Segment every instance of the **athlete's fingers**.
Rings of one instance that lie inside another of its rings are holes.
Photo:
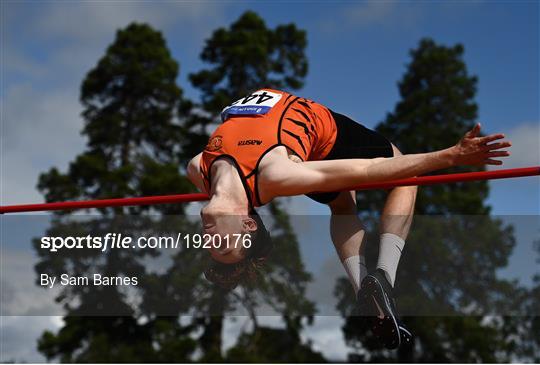
[[[485,151],[489,151],[496,150],[503,148],[511,147],[512,146],[511,142],[507,141],[502,142],[489,144],[485,146]]]
[[[510,156],[510,153],[507,151],[496,151],[494,152],[490,152],[485,155],[488,157],[503,157]]]
[[[486,166],[487,165],[501,165],[504,163],[501,160],[487,159],[485,161]]]
[[[469,138],[473,138],[477,136],[479,134],[481,127],[480,123],[477,123],[472,129],[465,134],[465,137]]]
[[[486,144],[493,141],[501,139],[505,137],[504,134],[500,133],[496,134],[494,134],[483,137],[480,137],[479,140],[480,143]]]

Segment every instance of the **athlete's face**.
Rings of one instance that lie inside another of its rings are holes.
[[[204,247],[207,247],[213,259],[224,264],[230,264],[238,262],[244,259],[246,254],[246,250],[243,245],[243,235],[248,234],[255,231],[257,227],[255,221],[248,216],[236,215],[211,215],[201,212],[204,234],[203,239]]]

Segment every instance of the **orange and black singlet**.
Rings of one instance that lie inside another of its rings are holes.
[[[303,161],[312,160],[320,160],[327,156],[335,143],[337,132],[336,124],[329,109],[313,101],[281,91],[269,89],[261,89],[237,101],[222,111],[222,122],[210,137],[209,141],[202,154],[200,167],[206,189],[209,193],[211,178],[210,173],[213,162],[220,158],[228,158],[232,160],[239,173],[251,205],[256,207],[262,205],[257,188],[257,176],[259,163],[267,152],[278,146],[284,146],[300,157]]]

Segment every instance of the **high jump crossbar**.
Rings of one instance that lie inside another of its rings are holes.
[[[202,193],[190,193],[185,194],[139,197],[94,200],[58,202],[35,204],[29,204],[0,206],[0,214],[8,213],[42,211],[67,210],[145,205],[170,204],[192,202],[209,200],[209,195]],[[342,190],[360,190],[387,189],[400,186],[417,186],[461,182],[513,178],[540,175],[540,166],[529,167],[476,172],[424,176],[383,182],[365,184]]]

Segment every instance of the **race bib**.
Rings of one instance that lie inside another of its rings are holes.
[[[236,101],[229,106],[223,109],[221,116],[222,121],[225,121],[230,115],[246,115],[265,114],[269,112],[272,107],[276,105],[283,95],[264,90],[260,90]]]

